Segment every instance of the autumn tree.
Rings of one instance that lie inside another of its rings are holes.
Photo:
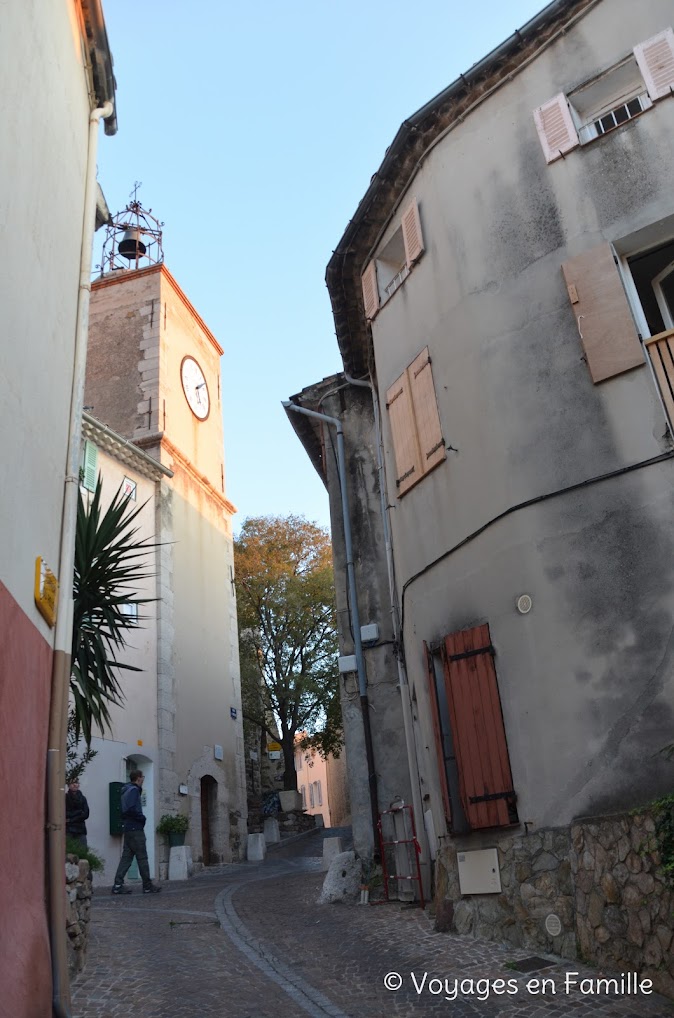
[[[240,643],[244,719],[254,723],[274,741],[279,735],[284,759],[284,789],[297,789],[294,759],[296,732],[307,732],[306,745],[316,748],[322,755],[340,752],[342,737],[337,661],[337,642],[331,545],[328,532],[299,516],[284,517],[269,516],[245,519],[235,546],[235,567]]]

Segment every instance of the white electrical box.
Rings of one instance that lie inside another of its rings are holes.
[[[356,655],[347,655],[338,657],[338,667],[340,673],[348,673],[357,671],[356,659]]]
[[[458,871],[461,895],[474,894],[501,893],[501,884],[497,849],[488,849],[457,853]]]
[[[379,639],[379,627],[377,623],[361,626],[361,641],[364,643],[376,643]]]

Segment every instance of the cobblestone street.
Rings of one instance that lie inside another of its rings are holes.
[[[274,852],[262,864],[240,864],[218,868],[184,883],[164,884],[162,895],[112,898],[105,887],[96,892],[92,908],[91,938],[86,968],[73,987],[73,1018],[211,1018],[274,1018],[306,1014],[320,1018],[384,1018],[389,1015],[445,1014],[461,1018],[551,1018],[555,1016],[610,1018],[664,1018],[674,1013],[671,1002],[655,995],[633,994],[622,997],[581,992],[580,981],[612,975],[575,964],[557,964],[524,974],[513,967],[532,953],[466,937],[435,933],[429,913],[392,902],[370,907],[315,904],[323,879],[320,864],[321,831]],[[399,989],[385,989],[385,976],[394,985],[401,981]],[[547,980],[545,993],[535,991],[542,983]],[[455,991],[455,979],[467,981]]]

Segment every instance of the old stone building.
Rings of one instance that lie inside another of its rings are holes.
[[[652,853],[628,858],[653,897],[638,933],[630,916],[622,836],[641,842],[624,813],[671,788],[671,765],[654,753],[672,739],[674,698],[672,546],[674,255],[674,206],[669,178],[674,146],[674,40],[671,4],[663,0],[637,5],[621,0],[557,0],[404,122],[329,261],[327,279],[345,375],[305,390],[292,402],[343,421],[360,600],[376,608],[364,621],[380,623],[381,649],[393,638],[392,660],[383,670],[368,661],[368,682],[399,688],[397,745],[407,751],[409,796],[416,809],[423,860],[433,866],[437,896],[452,908],[460,928],[574,956],[601,959],[607,938],[624,926],[622,962],[662,974],[660,986],[674,988],[671,942],[656,930],[665,894]],[[289,417],[339,505],[328,449],[333,427],[288,408]],[[388,758],[382,750],[376,760],[380,810],[388,806]],[[595,871],[589,878],[581,847],[600,838]],[[623,832],[583,818],[613,814],[631,830]],[[389,589],[388,626],[378,592]],[[392,720],[372,713],[373,733]],[[345,556],[337,538],[334,549],[339,572]],[[377,488],[384,515],[374,524]],[[352,649],[345,623],[343,653]]]

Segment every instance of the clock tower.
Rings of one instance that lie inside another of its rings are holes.
[[[236,509],[226,496],[220,374],[221,346],[164,264],[161,246],[161,225],[134,200],[108,229],[101,276],[92,283],[85,403],[93,416],[173,472],[157,482],[156,554],[157,676],[156,731],[139,734],[145,754],[153,753],[157,812],[189,812],[189,840],[194,861],[223,862],[239,856],[246,831],[246,800],[236,608],[234,589],[232,519]],[[127,711],[134,711],[132,675],[124,680]]]

